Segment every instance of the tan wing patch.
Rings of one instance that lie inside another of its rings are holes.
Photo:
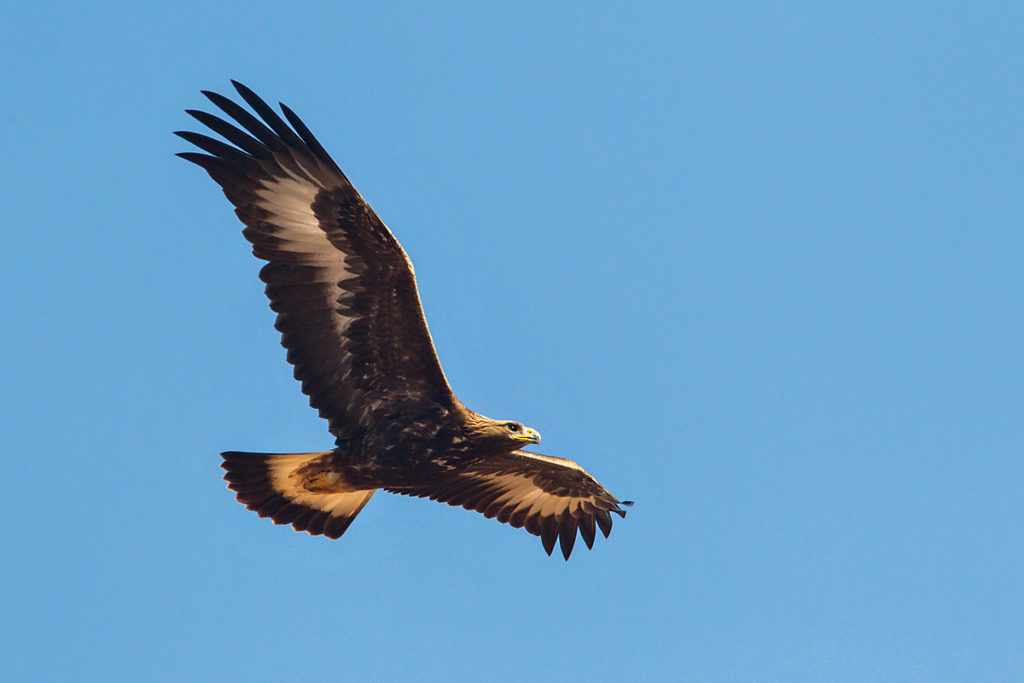
[[[225,461],[222,467],[229,472],[225,476],[230,488],[237,492],[237,499],[263,517],[269,517],[277,524],[290,524],[298,531],[307,531],[314,535],[323,534],[331,538],[339,538],[374,494],[376,489],[360,489],[346,485],[342,478],[325,467],[330,452],[291,454],[260,454],[231,452],[223,454]]]
[[[290,501],[296,504],[325,511],[334,516],[353,516],[358,513],[374,493],[375,489],[366,490],[349,485],[338,472],[326,468],[324,460],[329,456],[329,452],[308,457],[312,454],[291,454],[277,457],[268,461],[271,485]]]

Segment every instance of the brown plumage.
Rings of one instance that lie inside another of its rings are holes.
[[[201,111],[187,112],[231,144],[194,132],[175,133],[204,151],[178,154],[208,171],[234,206],[255,256],[267,262],[260,273],[295,376],[337,441],[332,451],[293,454],[223,453],[225,477],[238,500],[262,516],[313,534],[339,538],[377,489],[459,505],[540,536],[549,555],[557,539],[567,560],[578,532],[591,548],[597,527],[608,536],[613,512],[624,517],[621,503],[573,461],[518,450],[540,441],[539,433],[516,422],[492,420],[467,409],[452,392],[438,360],[420,304],[412,265],[398,241],[370,208],[301,120],[282,103],[281,109],[290,126],[247,87],[234,82],[236,90],[257,116],[220,94],[202,93],[235,123]]]

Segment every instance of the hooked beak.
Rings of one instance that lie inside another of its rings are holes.
[[[523,434],[515,436],[516,439],[533,444],[539,444],[541,440],[541,434],[532,428],[527,428]]]

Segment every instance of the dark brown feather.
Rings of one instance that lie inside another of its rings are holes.
[[[551,516],[545,516],[540,518],[541,539],[545,552],[550,556],[554,548],[555,543],[558,536],[558,524],[555,518]]]
[[[587,514],[579,517],[579,524],[580,534],[584,541],[588,549],[592,549],[595,539],[595,523],[593,515]]]
[[[570,515],[566,514],[562,516],[559,526],[559,530],[560,546],[564,559],[568,560],[574,546],[577,528],[577,520]]]

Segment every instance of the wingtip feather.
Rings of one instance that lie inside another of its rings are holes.
[[[565,560],[568,561],[574,546],[577,530],[577,520],[570,515],[566,514],[561,521],[559,531],[560,547]]]

